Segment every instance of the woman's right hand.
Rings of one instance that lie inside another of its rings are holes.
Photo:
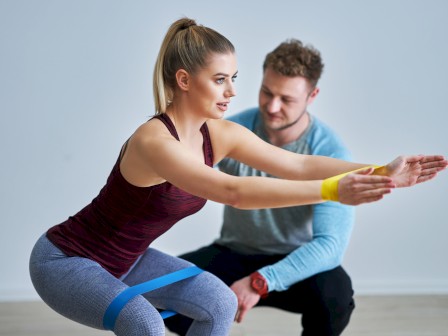
[[[339,202],[348,205],[358,205],[360,204],[374,202],[382,199],[384,195],[389,194],[392,189],[396,187],[391,178],[387,176],[373,175],[374,167],[364,169],[358,170],[345,176],[339,180],[338,187],[338,192]]]

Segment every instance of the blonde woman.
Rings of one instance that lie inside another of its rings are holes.
[[[224,36],[187,18],[182,18],[171,25],[161,46],[154,73],[155,117],[140,126],[124,145],[105,185],[94,200],[78,213],[47,231],[34,246],[30,261],[31,278],[38,293],[47,304],[62,315],[88,326],[103,329],[103,316],[114,298],[129,287],[190,266],[188,262],[149,248],[150,244],[178,221],[202,208],[207,199],[245,209],[311,204],[332,200],[354,205],[376,201],[396,187],[409,186],[432,178],[448,164],[442,156],[420,156],[400,157],[384,167],[377,169],[334,159],[293,154],[266,143],[241,126],[222,119],[235,92],[234,81],[238,74],[234,46]],[[226,285],[209,273],[203,272],[197,276],[135,297],[126,304],[117,317],[113,330],[117,336],[165,335],[164,323],[157,309],[171,309],[194,320],[187,335],[228,335],[237,309],[237,298]],[[211,167],[225,157],[230,157],[270,173],[280,178],[236,177],[224,174]],[[357,173],[331,179],[326,178],[361,168]]]

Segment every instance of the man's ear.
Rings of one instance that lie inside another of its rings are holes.
[[[312,98],[316,98],[316,97],[320,91],[321,90],[317,87],[316,86],[310,94],[311,99]]]
[[[187,71],[183,69],[179,69],[176,73],[176,81],[179,88],[183,91],[188,91],[189,89],[189,82],[190,84],[189,77],[190,77]]]
[[[310,93],[308,99],[308,104],[306,105],[310,105],[314,100],[317,96],[319,94],[320,90],[318,87],[315,87]]]

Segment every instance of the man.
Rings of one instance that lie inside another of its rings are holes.
[[[181,256],[222,279],[237,294],[239,307],[235,321],[241,322],[248,311],[255,306],[271,306],[302,315],[303,336],[340,335],[348,323],[354,307],[353,292],[350,278],[340,265],[351,234],[354,218],[353,208],[335,202],[327,202],[319,205],[257,210],[239,210],[225,205],[223,223],[220,237],[211,245]],[[263,65],[263,78],[259,95],[259,107],[247,110],[228,119],[246,126],[261,138],[275,145],[297,153],[329,156],[349,160],[349,153],[335,133],[309,113],[308,109],[319,93],[317,85],[323,69],[320,53],[311,46],[304,46],[300,41],[292,39],[280,44],[275,50],[268,54]],[[267,174],[230,159],[226,159],[218,165],[221,170],[229,174],[247,176]],[[181,316],[175,316],[165,321],[169,329],[183,336],[192,320]]]

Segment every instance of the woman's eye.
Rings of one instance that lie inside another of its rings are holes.
[[[225,78],[220,78],[215,81],[219,84],[223,84],[225,80]]]

